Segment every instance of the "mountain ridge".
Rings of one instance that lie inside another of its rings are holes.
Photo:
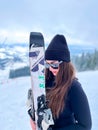
[[[26,43],[15,43],[11,44],[3,43],[4,44],[0,44],[0,69],[4,69],[9,65],[17,63],[17,62],[22,64],[23,62],[23,67],[25,63],[25,65],[29,64],[29,59],[28,61],[29,56],[28,58],[29,52],[29,45],[28,43],[24,44]],[[71,56],[75,55],[79,55],[83,53],[83,52],[85,53],[90,52],[88,53],[93,53],[95,49],[94,46],[82,45],[69,45],[70,53],[71,51]],[[48,45],[47,43],[46,46]]]

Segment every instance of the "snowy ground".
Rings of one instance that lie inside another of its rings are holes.
[[[87,72],[82,72],[78,74],[78,76],[87,95],[89,101],[92,117],[92,123],[93,127],[92,125],[92,130],[97,130],[98,128],[98,71],[91,71]]]
[[[11,79],[7,79],[0,82],[0,129],[5,130],[31,130],[31,128],[29,122],[29,117],[27,113],[26,103],[27,97],[27,92],[30,87],[31,82],[30,81],[30,77],[20,77],[22,78]],[[93,126],[92,130],[97,130],[98,126],[98,90],[97,83],[98,85],[98,71],[91,71],[87,72],[82,72],[77,74],[87,95],[90,105],[93,122]]]
[[[28,88],[30,88],[30,77],[21,77],[23,78],[19,78],[11,80],[7,80],[1,84],[0,85],[0,128],[3,130],[30,130],[31,128],[29,122],[29,117],[27,113],[27,109],[26,105],[27,95]]]

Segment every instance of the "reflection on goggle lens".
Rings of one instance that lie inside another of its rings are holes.
[[[46,68],[48,68],[52,67],[54,69],[58,69],[60,64],[64,61],[60,61],[57,63],[50,63],[50,64],[46,62],[45,65]]]

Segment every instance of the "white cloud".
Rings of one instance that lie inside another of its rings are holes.
[[[20,42],[24,43],[27,43],[29,40],[29,33],[28,32],[18,31],[14,31],[4,30],[0,30],[0,42],[3,43],[3,42],[10,43],[18,43],[16,42],[22,43]]]
[[[3,22],[0,23],[0,30],[1,28],[0,35],[0,43],[2,40],[3,42],[5,37],[7,37],[7,41],[12,42],[28,42],[29,40],[29,34],[31,31],[35,31],[42,32],[44,36],[45,41],[48,43],[52,38],[55,34],[60,33],[64,34],[68,40],[69,44],[91,44],[91,43],[98,46],[98,12],[98,7],[97,9],[98,1],[96,0],[79,0],[81,1],[75,0],[70,0],[72,1],[64,0],[48,0],[50,1],[42,0],[40,3],[38,0],[32,1],[33,0],[14,1],[10,0],[9,3],[5,2],[6,1],[1,1],[0,8],[0,18]]]
[[[46,31],[39,26],[37,26],[33,27],[31,31],[40,32],[43,34],[45,43],[46,45],[47,46],[54,36],[55,35],[58,33],[60,34],[64,34],[66,38],[68,44],[71,45],[75,44],[82,45],[92,45],[98,47],[96,43],[96,46],[91,40],[91,42],[87,40],[83,40],[82,38],[78,37],[75,36],[75,32],[72,32],[72,30],[66,29],[65,28],[62,24],[61,26],[53,29],[51,33],[51,31],[46,33],[44,32]],[[0,43],[29,43],[29,41],[30,31],[20,31],[22,30],[17,31],[13,30],[15,31],[10,30],[12,31],[6,30],[0,30]]]

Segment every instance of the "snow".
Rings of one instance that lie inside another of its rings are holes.
[[[5,54],[0,52],[0,59],[3,59],[7,56]]]
[[[29,48],[26,47],[16,46],[15,49],[16,52],[24,53],[24,55],[27,51],[28,53]]]
[[[6,82],[2,84],[0,84],[0,98],[1,96],[0,101],[0,128],[3,130],[25,130],[29,129],[30,130],[29,117],[27,113],[27,109],[26,105],[27,95],[28,88],[30,88],[30,77],[21,77],[23,78],[19,78],[11,80],[11,79]]]
[[[20,77],[22,78],[10,79],[5,79],[5,81],[3,77],[3,82],[0,82],[0,128],[3,130],[31,130],[31,128],[29,120],[29,116],[27,113],[27,108],[26,104],[27,98],[27,92],[31,85],[30,77]],[[98,80],[98,71],[87,71],[89,72],[85,72],[77,73],[77,75],[81,83],[83,88],[87,95],[90,106],[92,117],[93,122],[93,126],[92,130],[97,130],[98,126],[98,122],[97,124],[98,118],[98,101],[97,103],[98,95],[98,86],[97,88]]]
[[[20,62],[16,62],[15,65],[13,62],[12,67],[13,68],[9,68],[15,70],[20,68],[27,67],[29,65],[26,63],[22,62],[18,63]]]
[[[92,130],[97,130],[98,128],[98,71],[93,71],[85,72],[87,71],[79,73],[78,72],[78,76],[80,80],[80,81],[82,84],[83,88],[85,91],[87,95],[90,106],[92,118],[92,121],[93,125],[92,123],[93,127]]]

